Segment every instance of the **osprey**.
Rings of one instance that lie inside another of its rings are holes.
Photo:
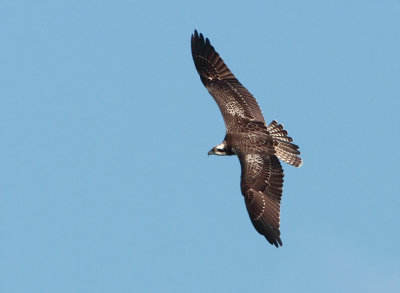
[[[191,47],[193,60],[201,81],[215,100],[223,116],[226,128],[226,134],[223,142],[210,150],[207,155],[238,155],[241,167],[241,191],[244,197],[247,210],[253,225],[258,232],[266,238],[268,242],[278,247],[282,245],[280,234],[280,205],[284,175],[279,159],[296,167],[301,166],[302,162],[298,146],[292,143],[292,139],[282,125],[273,120],[268,126],[254,97],[235,77],[211,44],[208,38],[205,38],[195,30],[191,37]]]

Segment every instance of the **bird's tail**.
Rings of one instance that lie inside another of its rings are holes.
[[[293,166],[298,167],[302,165],[302,159],[297,155],[300,155],[300,151],[298,150],[298,146],[292,143],[293,139],[288,136],[288,132],[283,129],[283,125],[279,124],[274,120],[267,126],[267,130],[274,140],[274,144],[276,155],[279,159]]]

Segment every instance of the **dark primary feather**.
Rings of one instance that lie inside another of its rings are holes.
[[[217,103],[221,111],[228,130],[235,123],[234,120],[239,117],[257,121],[264,122],[264,119],[260,109],[255,99],[251,94],[234,76],[211,44],[208,38],[204,39],[203,34],[198,34],[196,30],[191,39],[192,56],[197,70],[203,83]]]

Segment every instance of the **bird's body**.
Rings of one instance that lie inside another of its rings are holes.
[[[240,161],[242,173],[241,178],[241,189],[251,221],[258,232],[263,235],[272,244],[276,246],[282,245],[279,228],[280,218],[280,202],[282,193],[283,177],[283,171],[279,159],[297,167],[302,164],[297,146],[291,143],[291,139],[281,125],[274,121],[267,125],[255,98],[241,84],[230,71],[208,40],[196,31],[191,40],[193,59],[201,80],[217,103],[224,118],[226,129],[226,134],[223,142],[210,150],[209,154],[222,155],[237,155]]]

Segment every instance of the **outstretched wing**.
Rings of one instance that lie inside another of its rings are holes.
[[[239,159],[241,164],[242,173],[241,178],[241,191],[244,196],[247,210],[251,220],[256,230],[266,238],[269,242],[277,247],[282,245],[280,237],[280,203],[281,199],[284,174],[278,158],[274,155],[270,155],[264,151],[259,153],[256,150],[249,153],[239,155]]]
[[[235,122],[236,118],[245,118],[254,121],[265,122],[260,109],[255,99],[251,94],[234,76],[211,44],[208,38],[204,39],[203,35],[195,30],[191,38],[192,55],[197,70],[203,83],[217,103],[221,111],[228,131]]]

